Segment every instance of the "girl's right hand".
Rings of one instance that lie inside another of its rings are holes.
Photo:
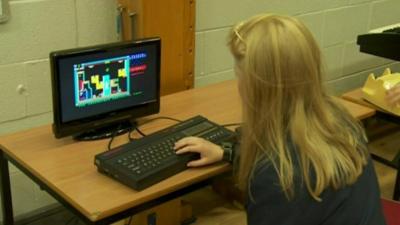
[[[202,138],[196,137],[186,137],[176,142],[174,148],[176,150],[176,154],[181,154],[189,152],[194,152],[200,154],[200,159],[192,161],[187,164],[188,167],[198,167],[208,165],[217,162],[221,161],[223,157],[223,149],[219,146]]]
[[[386,96],[385,98],[389,105],[393,107],[395,106],[400,107],[400,84],[397,84],[391,88],[387,91]]]

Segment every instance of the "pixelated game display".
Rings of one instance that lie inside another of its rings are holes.
[[[59,94],[59,98],[62,122],[70,122],[82,119],[86,119],[91,122],[94,118],[107,117],[111,118],[113,113],[129,112],[140,114],[141,110],[133,111],[139,108],[144,111],[146,106],[158,100],[159,92],[159,65],[160,61],[158,42],[153,42],[133,45],[129,43],[113,46],[98,47],[98,49],[92,50],[73,50],[70,54],[61,52],[55,62],[57,66],[57,84],[60,89]]]
[[[147,66],[143,61],[147,58],[147,53],[139,53],[128,56],[120,57],[78,64],[74,64],[75,96],[75,107],[83,107],[96,104],[127,97],[134,95],[139,95],[143,92],[139,91],[131,90],[130,80],[132,76],[140,75],[145,73]]]
[[[123,41],[54,51],[49,54],[51,73],[53,108],[53,131],[56,138],[72,135],[81,140],[99,139],[121,134],[131,128],[137,118],[158,113],[160,109],[160,90],[161,40],[157,37],[129,41]]]

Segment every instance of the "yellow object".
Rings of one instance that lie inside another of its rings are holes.
[[[126,74],[125,69],[118,69],[118,77],[126,77]]]
[[[99,83],[99,75],[93,75],[95,76],[91,76],[91,83],[92,83],[94,84]]]
[[[103,82],[99,82],[99,75],[96,75],[91,77],[91,82],[96,85],[96,90],[104,89],[103,88]]]
[[[387,90],[388,90],[400,82],[400,73],[392,73],[388,67],[381,76],[377,78],[375,78],[374,74],[370,74],[364,85],[362,89],[363,97],[364,99],[381,108],[384,110],[394,114],[400,116],[400,107],[396,106],[389,106],[385,98]]]
[[[95,84],[96,85],[96,89],[98,90],[103,89],[103,82],[99,82],[99,75],[94,75],[96,76],[92,76],[91,79],[91,83]]]

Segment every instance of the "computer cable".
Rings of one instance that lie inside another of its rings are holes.
[[[144,136],[148,136],[142,132],[138,127],[135,127],[135,129],[140,135],[144,137]]]
[[[242,123],[229,123],[231,124],[226,124],[220,125],[223,127],[239,126],[241,126]]]
[[[170,120],[177,122],[181,122],[182,121],[171,117],[161,116],[159,117],[152,118],[143,122],[139,125],[138,126],[136,122],[129,130],[128,133],[128,137],[129,141],[134,141],[135,139],[136,138],[132,138],[132,132],[136,130],[142,137],[146,136],[146,134],[141,131],[138,127],[142,125],[146,124],[155,120],[161,119],[165,119]],[[112,142],[117,134],[121,128],[121,126],[119,126],[112,134],[110,140],[108,144],[108,150],[111,150],[111,146]]]
[[[133,138],[131,135],[131,133],[135,130],[137,126],[133,126],[129,129],[128,136],[129,142],[133,141],[137,138]]]
[[[111,145],[114,138],[116,136],[113,134],[110,139],[110,140],[108,144],[108,150],[111,150]]]
[[[158,117],[152,118],[145,121],[140,124],[139,126],[141,126],[148,123],[153,121],[155,120],[162,119],[171,120],[177,122],[182,122],[182,120],[177,119],[170,117],[164,116],[160,116]]]
[[[162,119],[171,120],[177,122],[182,122],[182,120],[176,119],[171,117],[161,116],[159,117],[152,118],[150,119],[145,121],[134,128],[138,133],[144,137],[144,136],[148,136],[146,134],[142,132],[139,128],[139,126],[141,126],[148,123],[153,121],[155,120]]]
[[[111,135],[110,142],[109,140],[108,146],[108,150],[111,150],[111,146],[112,142],[114,139],[116,135],[120,130],[121,128],[121,123],[116,130],[115,129]]]

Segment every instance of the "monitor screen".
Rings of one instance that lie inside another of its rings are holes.
[[[147,39],[81,48],[58,51],[50,53],[50,61],[52,72],[53,104],[54,119],[53,130],[56,137],[62,137],[72,135],[80,135],[85,132],[94,133],[107,127],[117,126],[140,117],[159,112],[160,86],[160,38]]]

